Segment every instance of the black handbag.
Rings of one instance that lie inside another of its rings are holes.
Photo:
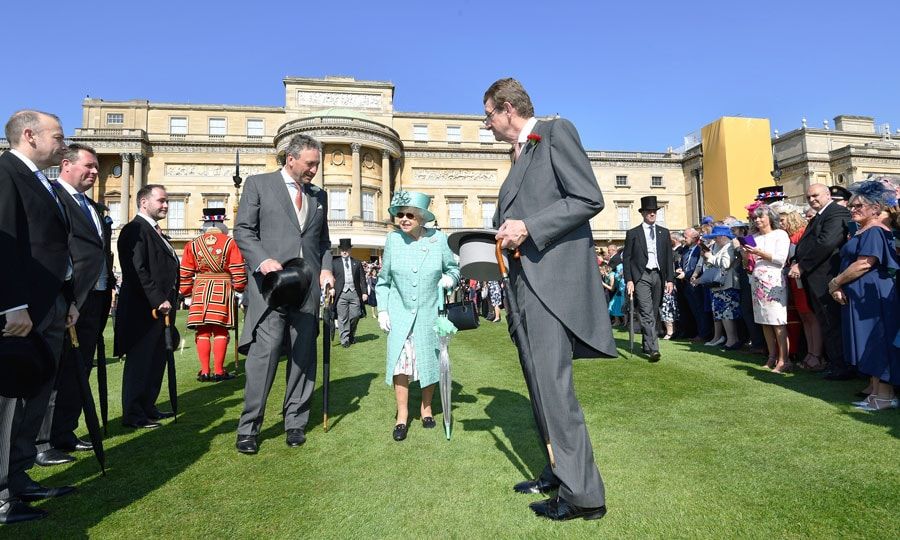
[[[465,301],[448,303],[445,306],[447,317],[456,327],[460,331],[478,328],[479,324],[479,317],[474,303]]]

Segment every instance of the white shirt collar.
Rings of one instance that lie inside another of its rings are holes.
[[[147,215],[142,213],[143,212],[138,212],[137,216],[138,216],[146,220],[151,226],[155,228],[158,224],[154,219]]]
[[[65,181],[61,180],[60,179],[59,183],[67,192],[75,198],[76,194],[80,193],[75,188]]]
[[[519,134],[517,141],[520,144],[526,144],[528,135],[532,132],[536,124],[537,120],[535,117],[530,117],[526,122]]]
[[[17,157],[33,172],[35,172],[39,170],[37,166],[27,157],[16,149],[11,149],[8,151]]]
[[[281,174],[283,179],[286,184],[295,186],[300,185],[302,188],[302,182],[298,182],[293,179],[286,171],[284,167],[281,170]]]
[[[829,199],[825,204],[817,213],[817,215],[821,215],[821,214],[828,206],[834,202],[833,200]]]

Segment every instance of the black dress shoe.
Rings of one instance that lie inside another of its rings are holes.
[[[73,462],[76,461],[74,457],[52,447],[51,449],[38,453],[35,458],[35,462],[36,464],[44,467]]]
[[[175,416],[174,412],[170,411],[163,411],[157,410],[156,412],[148,417],[152,420],[159,420],[164,419],[171,418]]]
[[[18,498],[26,502],[33,502],[49,498],[60,497],[74,492],[76,488],[72,486],[66,486],[55,488],[43,486],[37,483],[32,481],[27,486],[22,492],[18,493]]]
[[[648,354],[648,359],[650,363],[654,363],[659,361],[661,359],[661,355],[659,351],[653,351]]]
[[[393,431],[393,439],[399,442],[405,440],[408,431],[408,427],[406,423],[402,424],[397,424]]]
[[[287,429],[286,432],[286,444],[290,447],[297,447],[305,443],[306,439],[303,429]]]
[[[258,446],[257,437],[253,435],[237,435],[236,449],[241,453],[246,454],[256,454],[258,451]]]
[[[595,507],[591,508],[587,507],[579,507],[568,502],[560,497],[557,497],[529,505],[536,514],[552,520],[561,521],[582,518],[586,520],[591,520],[600,519],[606,515],[607,511],[606,506]]]
[[[212,374],[206,373],[198,372],[197,379],[197,381],[203,383],[208,382],[212,382],[213,378]]]
[[[235,378],[235,375],[230,373],[226,371],[221,374],[217,374],[213,375],[213,381],[216,382],[220,382],[228,380],[231,380]]]
[[[158,422],[152,421],[148,419],[148,420],[139,421],[131,423],[123,422],[123,426],[125,427],[137,429],[155,429],[161,427],[162,424]]]
[[[434,428],[436,427],[436,423],[433,417],[424,417],[423,419],[422,417],[422,422],[423,428],[429,429]]]
[[[524,481],[519,483],[514,486],[514,491],[518,493],[527,494],[531,494],[548,493],[559,488],[559,483],[555,483],[547,481],[541,478],[537,479]]]
[[[0,524],[10,524],[20,522],[31,521],[43,518],[47,515],[46,511],[32,507],[27,504],[16,499],[11,499],[4,501],[0,501]]]
[[[74,451],[93,451],[93,443],[79,439],[78,439],[74,447]]]
[[[64,452],[87,451],[91,451],[93,447],[92,443],[75,437],[71,442],[59,443],[53,443],[53,448]]]
[[[351,343],[349,342],[343,342],[345,343],[341,343],[341,347],[345,348],[349,348],[351,345]]]

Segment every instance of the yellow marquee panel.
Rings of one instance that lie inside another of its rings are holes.
[[[744,207],[756,197],[758,188],[773,184],[771,174],[773,166],[769,119],[723,117],[702,128],[704,214],[719,220],[731,214],[741,219],[747,215]]]

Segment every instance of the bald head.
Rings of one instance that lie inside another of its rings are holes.
[[[699,233],[696,229],[692,228],[688,228],[683,231],[685,245],[692,245],[696,243],[699,238]]]
[[[811,208],[817,212],[821,210],[831,199],[829,190],[827,186],[820,183],[810,185],[807,191],[807,200]]]
[[[26,156],[40,169],[59,164],[66,149],[63,131],[58,117],[52,114],[34,110],[21,110],[14,113],[9,119],[5,126],[5,134],[11,147]]]

